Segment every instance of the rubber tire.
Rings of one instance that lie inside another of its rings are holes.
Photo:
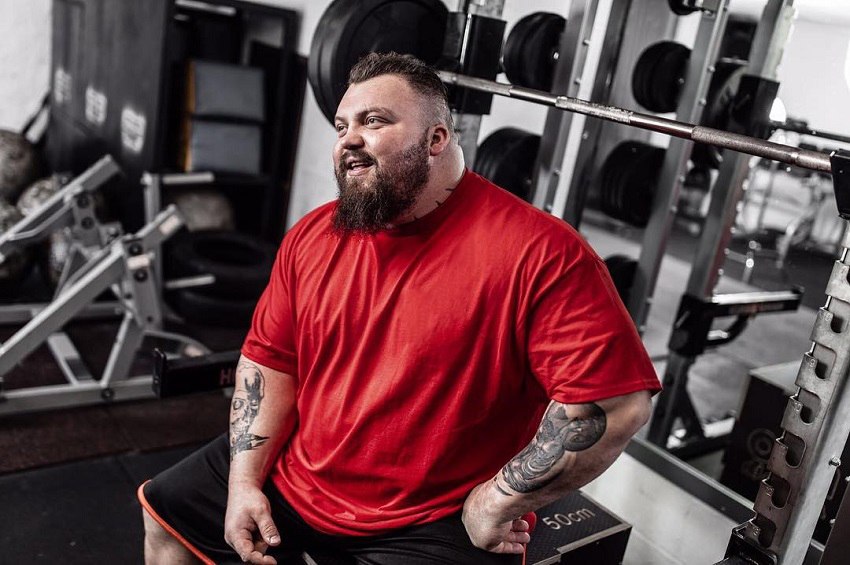
[[[187,322],[192,323],[216,326],[239,327],[249,327],[256,304],[256,299],[229,299],[205,294],[195,289],[182,289],[167,293],[166,298],[169,303]]]
[[[214,284],[197,288],[205,295],[236,299],[256,299],[266,287],[276,254],[275,246],[248,234],[226,231],[200,231],[180,234],[168,249],[167,260],[167,278],[188,277],[211,273],[216,279]]]

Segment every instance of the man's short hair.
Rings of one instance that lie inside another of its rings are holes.
[[[350,70],[348,81],[348,86],[364,82],[376,77],[389,74],[396,75],[404,79],[418,94],[435,103],[438,118],[444,121],[454,137],[453,123],[449,107],[448,94],[447,88],[434,69],[422,61],[411,55],[393,52],[383,53],[376,53],[372,52],[362,57]]]

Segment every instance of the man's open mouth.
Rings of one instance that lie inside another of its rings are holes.
[[[364,173],[374,164],[372,160],[366,159],[350,159],[345,162],[345,169],[348,174],[355,175]]]

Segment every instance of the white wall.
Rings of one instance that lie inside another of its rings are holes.
[[[51,0],[0,0],[0,129],[19,131],[23,125],[39,107],[42,98],[49,88],[51,21]]]
[[[802,14],[794,26],[779,71],[780,86],[778,96],[784,103],[789,116],[807,119],[811,128],[850,135],[850,81],[845,69],[850,41],[850,22],[830,23],[818,20],[803,19]]]

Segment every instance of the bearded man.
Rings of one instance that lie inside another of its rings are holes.
[[[145,553],[148,564],[205,562],[301,563],[301,552],[330,551],[343,563],[386,565],[521,563],[529,526],[523,516],[594,479],[612,463],[650,414],[650,395],[660,388],[655,372],[601,260],[572,228],[467,170],[453,128],[445,88],[435,71],[410,56],[369,54],[354,67],[334,122],[338,137],[333,153],[340,198],[309,213],[284,236],[268,286],[257,306],[237,370],[230,432],[141,487],[146,532]]]

